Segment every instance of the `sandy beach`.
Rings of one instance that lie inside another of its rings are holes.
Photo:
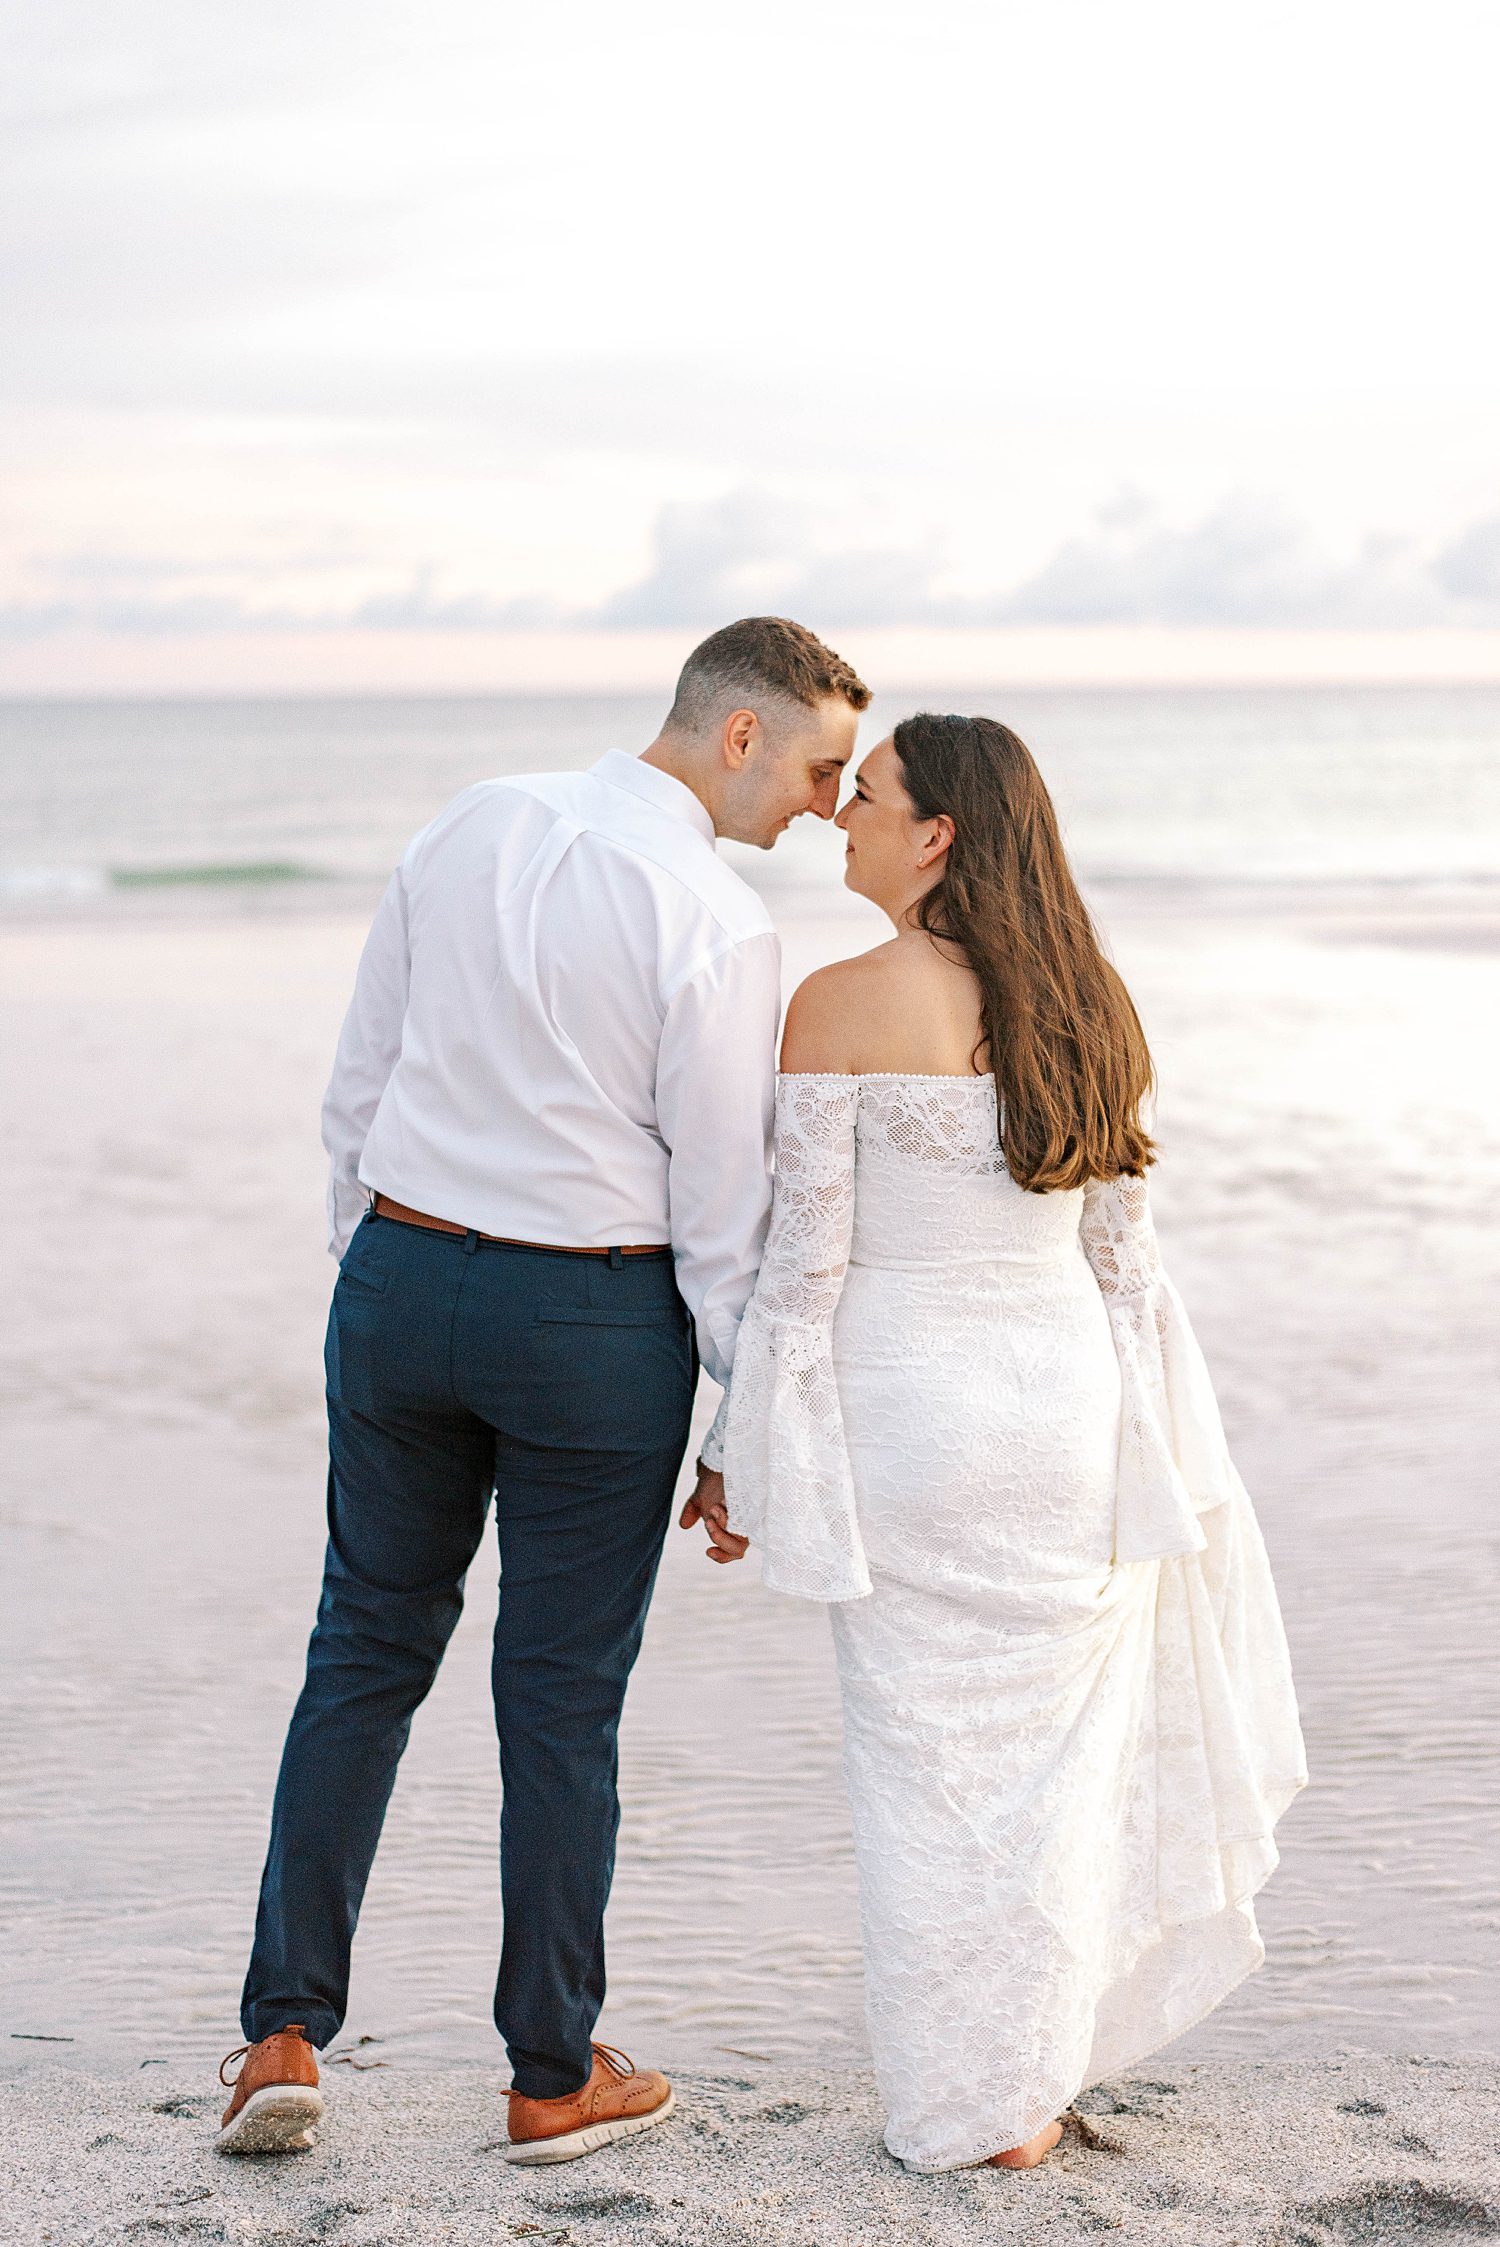
[[[1479,2237],[1496,2228],[1494,1992],[1500,1977],[1500,1711],[1493,1658],[1494,1254],[1480,1215],[1500,1184],[1500,1112],[1490,1040],[1462,1035],[1500,1005],[1494,931],[1186,918],[1123,921],[1112,933],[1152,1031],[1165,1083],[1157,1205],[1168,1256],[1198,1325],[1278,1570],[1306,1717],[1314,1784],[1284,1823],[1284,1863],[1263,1900],[1268,1966],[1146,2078],[1083,2102],[1126,2157],[1077,2135],[1042,2181],[907,2180],[882,2153],[865,2056],[855,1901],[826,1619],[673,1538],[625,1721],[623,1833],[602,2034],[685,2080],[682,2126],[560,2178],[518,2179],[498,2158],[500,2056],[487,2012],[499,1924],[493,1848],[498,1795],[485,1669],[496,1588],[479,1564],[447,1664],[416,1725],[364,1912],[347,2030],[330,2055],[338,2124],[306,2163],[230,2171],[210,2156],[215,2064],[230,2044],[277,1757],[313,1607],[322,1534],[321,1332],[329,1293],[316,1110],[363,918],[204,912],[0,928],[0,1030],[11,1185],[6,1226],[3,1693],[3,2098],[20,2182],[0,2200],[0,2236],[72,2246],[157,2235],[362,2242],[527,2235],[675,2240],[992,2239],[1002,2193],[1007,2237],[1316,2241]],[[788,980],[851,940],[850,922],[787,919]]]
[[[1500,323],[1488,312],[1500,7],[755,6],[22,0],[5,42],[0,613],[0,2247],[1500,2247]],[[691,1360],[642,1306],[679,1263],[705,1358],[731,1379],[779,935],[784,991],[927,920],[967,955],[985,1002],[920,945],[820,986],[788,1057],[915,1063],[783,1099],[780,1227],[739,1363],[729,1501],[802,1600],[675,1526],[723,1392],[702,1376],[658,1573],[650,1534]],[[524,2089],[592,2037],[677,2087],[666,2123],[565,2167],[511,2165],[500,2003]],[[374,916],[381,928],[328,1108],[340,1171],[501,1248],[371,1221],[340,1283],[331,1367],[340,1480],[327,1610],[267,1872],[273,1802],[330,1556],[328,1167],[321,1110]],[[327,2031],[316,2142],[280,2158],[217,2150],[246,2022]],[[1107,1173],[1150,1131],[1150,1176],[1042,1204],[995,1169],[991,1116],[1021,1175],[1029,1122]],[[1028,2140],[1077,2091],[1038,2171],[904,2169]],[[1149,1075],[1088,923],[1140,1015]]]
[[[1183,2067],[1084,2094],[1060,2146],[1041,2170],[1025,2177],[980,2170],[911,2178],[882,2151],[874,2086],[858,2071],[800,2070],[768,2076],[692,2073],[680,2082],[681,2113],[634,2144],[549,2170],[518,2170],[505,2163],[501,2079],[491,2071],[341,2075],[319,2144],[302,2156],[232,2161],[211,2149],[212,2102],[199,2083],[162,2066],[114,2081],[40,2072],[10,2092],[0,2176],[6,2238],[33,2247],[112,2247],[127,2241],[190,2239],[255,2247],[455,2247],[478,2239],[638,2243],[638,2247],[908,2247],[1072,2247],[1096,2239],[1194,2247],[1457,2247],[1500,2236],[1500,2064],[1353,2060],[1336,2065]]]

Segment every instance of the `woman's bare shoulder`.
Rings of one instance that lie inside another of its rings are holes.
[[[877,956],[895,948],[884,944],[871,952],[834,962],[810,974],[798,987],[789,1003],[782,1036],[781,1063],[783,1070],[796,1073],[856,1074],[860,1072],[858,1025],[871,990],[882,978]]]
[[[783,1037],[781,1068],[792,1073],[966,1073],[976,1035],[977,1009],[971,999],[972,979],[926,945],[896,939],[817,971],[800,985],[789,1005]]]

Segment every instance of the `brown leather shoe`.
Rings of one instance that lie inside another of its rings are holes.
[[[220,2081],[233,2087],[233,2096],[223,2115],[218,2143],[222,2152],[262,2153],[304,2150],[312,2144],[312,2132],[325,2111],[314,2050],[305,2037],[303,2024],[290,2024],[284,2029],[230,2053],[220,2067]],[[225,2072],[237,2057],[244,2060],[236,2078]]]
[[[635,2069],[627,2056],[595,2042],[591,2075],[579,2092],[560,2098],[539,2101],[513,2091],[507,2096],[510,2143],[506,2157],[512,2163],[539,2164],[572,2160],[665,2121],[674,2109],[671,2083],[659,2071]]]

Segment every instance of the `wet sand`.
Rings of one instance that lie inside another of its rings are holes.
[[[277,1757],[314,1605],[324,1502],[319,1351],[329,1289],[316,1109],[364,923],[312,915],[9,926],[0,931],[0,1121],[7,1149],[0,1551],[4,1942],[0,2067],[64,2062],[78,2114],[131,2116],[129,2143],[190,2145],[129,2105],[143,2061],[198,2099],[230,2044]],[[1170,2059],[1276,2063],[1254,2082],[1282,2101],[1282,2064],[1356,2050],[1456,2057],[1494,2048],[1500,1968],[1500,1695],[1493,1655],[1497,1398],[1493,1213],[1500,1199],[1500,961],[1486,948],[1409,943],[1407,930],[1137,917],[1114,932],[1159,1054],[1166,1158],[1155,1191],[1166,1250],[1202,1336],[1279,1574],[1306,1713],[1314,1784],[1284,1823],[1285,1862],[1263,1903],[1270,1964]],[[760,1591],[751,1568],[717,1572],[674,1533],[626,1720],[621,1863],[610,1923],[611,1997],[600,2032],[651,2062],[702,2072],[859,2067],[864,2053],[855,1901],[825,1618]],[[399,2068],[400,2101],[461,2101],[465,2132],[496,2079],[488,2000],[498,1933],[494,1841],[498,1794],[485,1671],[495,1585],[481,1562],[447,1665],[417,1723],[365,1909],[344,2050]],[[833,915],[787,923],[789,975],[874,933]],[[766,2124],[758,2190],[802,2191],[777,2170],[794,2133]],[[1206,2112],[1254,2142],[1219,2074]],[[868,2149],[874,2118],[860,2090],[847,2143]],[[438,2092],[419,2071],[474,2066],[481,2075]],[[867,2155],[826,2154],[853,2193]],[[9,2087],[36,2118],[61,2094]]]

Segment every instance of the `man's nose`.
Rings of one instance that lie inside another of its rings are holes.
[[[819,783],[815,791],[811,807],[817,816],[824,820],[833,819],[837,808],[838,784],[834,778]]]

